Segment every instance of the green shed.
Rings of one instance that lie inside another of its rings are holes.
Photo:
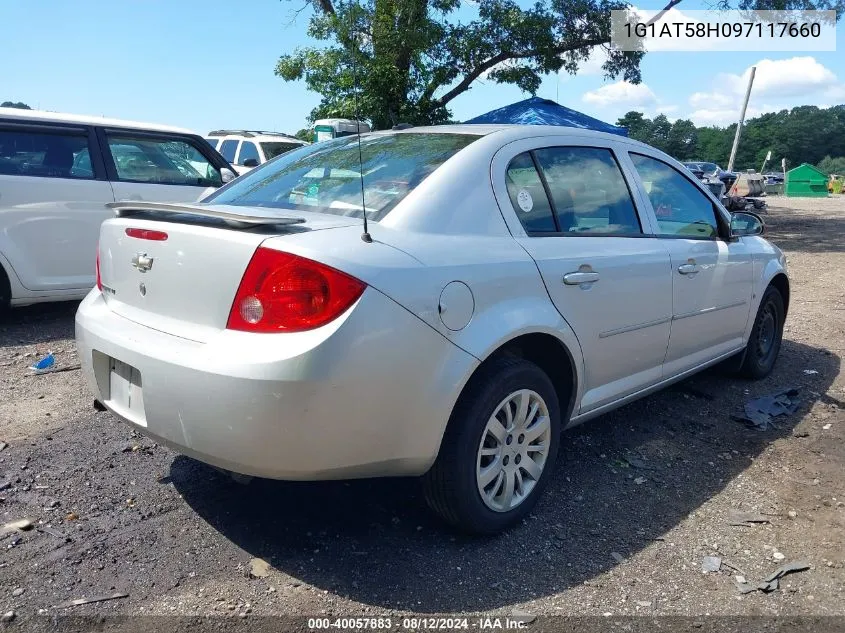
[[[827,175],[812,165],[804,163],[787,172],[785,182],[785,193],[787,197],[828,197],[827,183],[828,179]]]

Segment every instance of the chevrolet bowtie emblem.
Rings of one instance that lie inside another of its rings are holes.
[[[149,271],[152,267],[154,260],[145,253],[136,253],[131,260],[132,266],[138,270],[143,273]]]

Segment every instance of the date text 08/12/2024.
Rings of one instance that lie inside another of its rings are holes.
[[[376,617],[308,618],[307,627],[311,630],[389,630],[394,629],[411,630],[514,630],[526,628],[533,618],[529,617],[504,617],[483,616],[475,617],[440,618],[436,617],[408,617],[402,618]]]

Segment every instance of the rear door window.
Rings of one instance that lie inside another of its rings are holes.
[[[260,163],[260,157],[256,146],[253,142],[247,141],[242,141],[237,164],[244,165],[245,161],[252,159]]]
[[[142,183],[214,187],[222,185],[220,173],[198,149],[186,140],[179,139],[134,137],[108,133],[107,138],[118,180]]]
[[[535,150],[535,157],[548,185],[560,231],[565,234],[577,234],[634,235],[642,232],[632,198],[620,169],[611,151],[605,148],[585,147],[552,147]]]
[[[223,141],[217,149],[227,162],[234,163],[239,140],[229,139]]]
[[[557,230],[552,210],[541,179],[537,171],[530,152],[526,152],[515,157],[508,166],[506,177],[508,193],[518,218],[526,232],[531,233],[556,232]]]
[[[0,174],[56,178],[93,179],[95,175],[91,162],[88,134],[85,130],[63,132],[50,130],[40,131],[0,127]]]

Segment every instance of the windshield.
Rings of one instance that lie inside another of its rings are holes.
[[[367,219],[380,220],[430,174],[453,155],[480,137],[474,135],[407,133],[400,134],[361,136],[360,141],[360,163],[358,136],[346,137],[310,146],[283,156],[250,172],[205,201],[217,204],[270,207],[295,210],[299,209],[362,218],[362,173]]]
[[[288,142],[261,142],[260,145],[264,152],[266,160],[269,160],[277,156],[302,147],[302,143]]]

